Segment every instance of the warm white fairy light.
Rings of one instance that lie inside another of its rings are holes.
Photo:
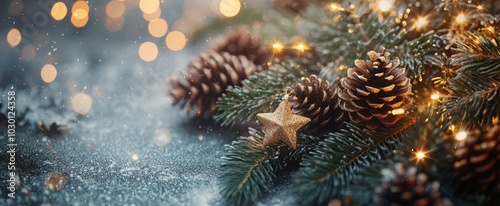
[[[329,9],[332,11],[344,11],[344,8],[338,4],[336,3],[331,3]]]
[[[304,52],[307,48],[307,46],[306,45],[302,43],[298,43],[294,48],[299,51],[302,52]]]
[[[456,22],[460,24],[465,23],[466,19],[466,18],[465,14],[461,13],[456,17],[455,21],[456,19]]]
[[[398,115],[405,114],[406,112],[406,110],[402,108],[397,108],[399,109],[395,109],[390,112],[390,113],[394,115]]]
[[[439,93],[435,93],[430,96],[430,97],[432,100],[436,100],[440,98],[440,94]]]
[[[279,42],[275,42],[272,46],[272,47],[275,52],[279,52],[283,49],[283,45]]]
[[[420,160],[426,157],[426,156],[425,152],[421,151],[419,151],[415,153],[415,158],[416,156],[417,160]]]
[[[417,30],[421,30],[422,29],[428,25],[428,21],[426,17],[419,17],[415,23],[415,27]]]
[[[381,0],[378,5],[380,10],[383,12],[385,12],[389,11],[389,10],[391,6],[390,2],[385,0]]]
[[[459,132],[458,132],[455,137],[456,140],[461,141],[465,140],[467,137],[467,133],[463,131]]]

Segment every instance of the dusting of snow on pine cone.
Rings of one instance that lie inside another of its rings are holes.
[[[339,93],[340,101],[340,107],[348,113],[350,120],[355,123],[360,123],[365,122],[367,129],[374,130],[383,125],[388,126],[393,125],[407,114],[406,109],[411,105],[412,101],[410,96],[412,86],[409,78],[406,77],[404,68],[399,67],[399,60],[390,60],[390,53],[386,52],[383,47],[379,53],[372,51],[368,52],[369,60],[356,60],[354,68],[347,69],[347,77],[341,78],[341,85],[342,89]]]

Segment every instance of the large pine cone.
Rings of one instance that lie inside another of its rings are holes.
[[[248,26],[242,26],[237,29],[211,42],[210,49],[220,53],[223,52],[227,52],[233,55],[241,55],[246,57],[256,65],[264,66],[265,68],[271,56],[271,52],[269,48],[262,44],[259,38],[253,36]]]
[[[440,186],[438,181],[429,182],[427,174],[421,173],[417,174],[417,170],[414,166],[407,169],[400,163],[396,163],[393,168],[387,168],[382,170],[383,180],[381,185],[375,188],[375,194],[373,200],[375,205],[386,206],[394,206],[398,205],[403,206],[409,205],[420,206],[425,206],[450,205],[449,201],[443,201],[439,190]]]
[[[367,128],[373,130],[382,125],[389,126],[393,125],[407,114],[406,112],[395,114],[391,112],[396,109],[405,109],[410,106],[412,101],[409,96],[411,92],[411,86],[410,79],[405,76],[405,70],[399,67],[399,60],[389,60],[390,54],[382,48],[379,54],[374,51],[367,52],[371,60],[355,60],[356,67],[348,69],[347,76],[341,79],[341,86],[344,88],[339,92],[340,102],[340,106],[343,110],[347,111],[352,122],[357,123],[366,122]]]
[[[500,189],[500,126],[497,125],[489,129],[485,129],[482,131],[477,129],[469,133],[467,138],[462,141],[455,152],[455,161],[454,165],[455,169],[455,175],[459,181],[457,189],[457,193],[489,193]]]
[[[256,65],[244,56],[240,56],[232,55],[226,52],[219,53],[212,51],[207,53],[202,53],[188,64],[188,68],[183,74],[185,81],[181,82],[177,76],[173,76],[170,80],[171,86],[170,94],[173,98],[173,104],[179,104],[189,112],[195,107],[196,108],[195,117],[201,117],[205,115],[211,116],[217,113],[216,103],[217,99],[222,95],[229,86],[241,85],[242,80],[246,79],[255,72],[263,69],[260,65]]]
[[[338,89],[339,91],[338,85],[330,86],[329,82],[321,80],[315,75],[311,75],[310,78],[303,77],[301,84],[295,84],[292,89],[292,97],[290,103],[293,113],[299,115],[310,118],[312,120],[305,127],[309,132],[317,134],[325,134],[329,132],[336,131],[344,125],[344,120],[347,115],[339,106]]]

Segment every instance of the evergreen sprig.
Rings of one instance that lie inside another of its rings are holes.
[[[216,105],[220,112],[218,115],[214,116],[215,120],[224,126],[232,125],[236,122],[239,121],[247,122],[254,118],[257,113],[267,112],[270,111],[278,105],[283,96],[285,87],[297,82],[300,81],[300,77],[309,75],[306,69],[297,64],[286,62],[282,62],[271,67],[267,70],[253,75],[248,79],[242,82],[242,86],[230,87],[226,91],[218,101]]]
[[[398,148],[399,140],[404,135],[403,131],[416,122],[416,115],[411,113],[401,120],[395,125],[389,128],[381,128],[375,131],[366,130],[364,125],[358,125],[347,123],[347,127],[339,132],[335,133],[329,134],[327,139],[319,143],[315,150],[305,157],[301,164],[303,168],[299,172],[294,179],[296,180],[294,190],[299,202],[304,205],[319,204],[323,204],[331,198],[341,196],[346,190],[350,183],[361,169],[383,159],[392,153],[393,150]]]
[[[457,50],[459,52],[451,57],[451,63],[458,68],[456,77],[450,79],[448,88],[449,94],[443,103],[442,112],[445,116],[447,126],[454,124],[469,127],[490,125],[492,122],[492,118],[497,117],[500,113],[500,48],[497,43],[500,43],[500,33],[496,32],[483,31],[476,33],[469,33],[469,36],[457,44]]]
[[[343,11],[333,12],[326,17],[333,20],[326,22],[321,22],[316,26],[316,30],[312,31],[310,37],[310,41],[315,43],[319,51],[323,51],[324,63],[333,62],[337,65],[352,65],[355,60],[365,55],[368,51],[375,50],[383,46],[388,52],[399,57],[401,63],[412,77],[419,77],[425,70],[425,65],[429,65],[438,49],[434,47],[436,35],[431,31],[424,34],[414,39],[407,39],[409,32],[404,25],[407,21],[406,14],[401,17],[388,17],[380,18],[377,12],[370,11],[360,16],[354,14],[355,11],[347,10]]]
[[[319,141],[319,138],[313,136],[298,134],[298,144],[297,149],[293,150],[285,146],[263,146],[263,133],[250,128],[250,137],[240,137],[230,145],[225,145],[227,152],[223,157],[222,171],[221,178],[223,188],[221,192],[226,201],[232,205],[248,205],[256,201],[260,194],[271,187],[279,174],[284,171],[292,169],[299,163],[304,154],[312,150]]]

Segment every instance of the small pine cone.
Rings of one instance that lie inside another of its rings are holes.
[[[469,133],[466,139],[462,142],[460,144],[455,152],[455,160],[454,164],[456,177],[459,181],[457,189],[457,193],[490,193],[496,190],[500,190],[500,125],[496,125],[491,128],[481,130],[477,129]]]
[[[255,64],[265,67],[271,56],[270,49],[261,43],[260,39],[252,35],[252,34],[248,26],[242,26],[237,29],[211,42],[210,49],[220,53],[225,52],[234,55],[240,55],[244,56]]]
[[[196,58],[192,59],[188,66],[187,71],[183,73],[185,81],[181,82],[177,76],[172,77],[170,80],[171,87],[170,94],[173,98],[173,104],[179,104],[189,112],[195,107],[196,110],[195,117],[201,117],[205,115],[211,116],[217,113],[216,105],[216,101],[225,91],[230,86],[241,85],[242,80],[246,79],[256,71],[260,71],[264,68],[255,64],[244,56],[238,56],[232,55],[226,52],[218,53],[220,52],[211,51],[207,53],[202,53]]]
[[[391,205],[396,205],[407,206],[405,205],[426,206],[449,205],[449,202],[441,199],[441,195],[439,190],[440,186],[438,181],[429,182],[427,174],[421,173],[417,174],[417,170],[414,166],[407,169],[400,163],[396,163],[393,168],[387,168],[382,170],[381,173],[383,176],[382,184],[375,188],[375,192],[373,200],[375,205],[386,206]]]
[[[344,120],[347,115],[339,106],[338,89],[339,91],[338,85],[330,86],[329,82],[321,80],[315,75],[312,75],[308,78],[302,77],[302,83],[296,84],[291,88],[292,92],[292,97],[290,103],[293,113],[299,115],[310,118],[312,120],[306,126],[306,128],[309,132],[319,134],[325,134],[329,132],[336,131],[344,125]]]
[[[299,13],[307,8],[309,3],[309,0],[271,0],[273,5],[278,8],[291,11],[297,13]]]
[[[405,111],[400,114],[391,114],[394,109],[405,109],[410,106],[412,101],[409,96],[411,92],[411,86],[410,79],[405,76],[405,70],[399,67],[399,60],[389,60],[390,54],[382,48],[380,54],[373,51],[368,52],[369,60],[355,60],[356,67],[348,69],[347,76],[341,79],[341,86],[344,88],[339,92],[340,102],[340,107],[348,113],[352,122],[357,123],[366,122],[367,128],[373,130],[382,125],[389,126],[393,125],[407,114]]]

